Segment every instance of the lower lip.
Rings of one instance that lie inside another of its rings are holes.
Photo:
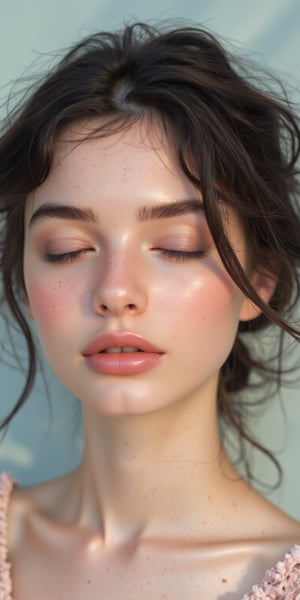
[[[89,367],[95,372],[110,375],[130,375],[144,372],[153,368],[161,362],[163,354],[155,353],[140,352],[122,353],[100,353],[86,356],[85,359]]]

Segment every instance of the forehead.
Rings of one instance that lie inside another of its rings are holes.
[[[94,201],[127,202],[161,202],[192,197],[201,199],[201,194],[183,173],[179,166],[175,150],[171,140],[157,122],[150,124],[141,122],[131,126],[125,130],[105,137],[95,137],[84,139],[92,130],[93,123],[76,125],[65,131],[56,142],[53,164],[49,175],[43,184],[29,196],[28,205],[33,210],[45,201],[78,204]]]

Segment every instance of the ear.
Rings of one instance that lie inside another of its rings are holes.
[[[250,279],[253,286],[256,292],[261,299],[262,299],[267,305],[275,290],[277,282],[276,276],[270,273],[266,273],[255,271]],[[249,321],[254,319],[258,317],[262,312],[260,308],[249,298],[245,297],[242,304],[240,314],[240,321]]]

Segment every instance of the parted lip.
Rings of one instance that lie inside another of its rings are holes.
[[[143,352],[161,354],[165,353],[162,350],[141,336],[129,332],[124,331],[120,332],[106,332],[102,333],[92,340],[83,351],[83,355],[86,356],[94,355],[112,347],[133,347]]]

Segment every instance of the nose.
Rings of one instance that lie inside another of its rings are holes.
[[[126,257],[120,252],[114,252],[102,266],[101,271],[97,276],[97,280],[95,284],[93,296],[93,309],[97,314],[118,317],[128,314],[133,316],[144,312],[147,305],[147,292],[143,276],[136,260],[128,256]]]

